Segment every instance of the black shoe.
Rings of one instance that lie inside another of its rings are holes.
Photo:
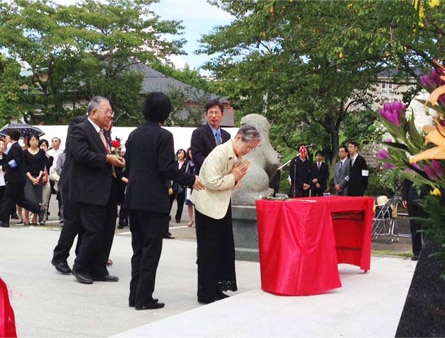
[[[120,225],[116,228],[119,229],[123,229],[123,225]]]
[[[411,259],[413,261],[418,261],[419,257],[418,255],[414,255]]]
[[[57,262],[53,259],[51,262],[51,263],[55,268],[57,271],[63,274],[70,274],[72,271],[67,262]]]
[[[105,275],[105,276],[98,277],[94,276],[92,278],[93,281],[110,282],[116,282],[120,279],[118,277],[109,275]]]
[[[176,223],[180,223],[180,220],[176,219],[175,221]]]
[[[72,273],[75,277],[77,281],[78,282],[82,284],[93,284],[93,279],[87,274],[78,273],[73,270],[72,269]]]
[[[162,308],[166,305],[164,303],[154,302],[153,303],[143,304],[145,305],[135,306],[136,311],[137,310],[144,310],[157,309]]]
[[[198,302],[202,304],[209,304],[214,302],[218,299],[215,298],[211,299],[203,298],[199,298],[198,296]]]
[[[17,213],[16,212],[12,212],[14,213],[11,213],[11,218],[14,219],[19,219],[19,217]]]
[[[0,221],[0,227],[10,227],[9,223]]]
[[[163,237],[163,238],[170,239],[175,239],[175,235],[174,237],[170,232],[168,234]]]
[[[218,293],[217,291],[216,298],[217,300],[221,300],[227,298],[231,297],[230,296],[225,294],[221,291],[219,291]]]
[[[129,307],[135,307],[135,302],[134,298],[130,297],[129,300]],[[155,298],[153,298],[153,302],[156,303],[158,303],[159,299]]]
[[[38,212],[38,221],[39,223],[42,222],[45,215],[46,210],[46,206],[45,208],[42,204],[42,206],[40,206],[40,210]]]

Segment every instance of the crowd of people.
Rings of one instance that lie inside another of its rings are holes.
[[[164,303],[153,297],[157,268],[161,254],[163,238],[174,238],[169,232],[170,215],[173,203],[177,200],[176,222],[180,223],[185,203],[189,216],[189,227],[196,226],[198,279],[197,300],[206,304],[228,297],[225,291],[236,291],[235,252],[232,228],[231,205],[231,192],[239,186],[251,163],[243,157],[256,148],[261,141],[261,135],[255,127],[247,124],[240,127],[234,139],[221,126],[225,108],[216,100],[209,101],[205,107],[206,124],[197,128],[192,135],[189,149],[179,149],[175,156],[172,133],[161,127],[171,112],[171,102],[167,95],[155,92],[146,96],[142,109],[146,121],[130,134],[125,145],[125,153],[113,154],[111,135],[113,112],[110,101],[106,97],[96,96],[89,102],[86,115],[73,118],[68,129],[65,151],[60,150],[60,139],[52,138],[50,147],[47,141],[34,134],[28,135],[24,150],[17,142],[21,136],[19,130],[8,130],[6,138],[0,140],[0,226],[7,227],[11,216],[16,210],[16,205],[25,209],[25,225],[43,223],[46,218],[51,192],[56,186],[59,205],[60,221],[63,226],[51,262],[57,271],[64,274],[72,274],[78,283],[89,284],[96,282],[117,282],[120,278],[110,275],[107,267],[115,230],[118,206],[120,204],[119,229],[129,223],[132,236],[131,278],[128,305],[138,310],[163,308]],[[302,145],[289,167],[290,197],[323,196],[328,187],[329,171],[320,151],[315,154],[316,162],[309,160],[307,148]],[[363,196],[367,187],[369,173],[365,159],[358,154],[358,144],[351,142],[339,148],[339,162],[335,164],[334,181],[336,195]],[[72,269],[67,261],[76,238],[75,259]],[[32,222],[28,212],[33,212]]]
[[[316,160],[315,163],[308,158],[308,149],[303,145],[299,147],[297,156],[290,161],[288,178],[290,187],[288,197],[298,197],[323,196],[327,190],[327,183],[329,179],[329,170],[327,165],[323,160],[323,152],[317,151],[315,156]],[[338,152],[340,161],[335,164],[334,175],[334,181],[335,191],[337,195],[348,196],[363,196],[366,190],[368,183],[369,173],[366,161],[363,157],[358,154],[358,144],[355,142],[351,142],[346,146],[340,146]]]

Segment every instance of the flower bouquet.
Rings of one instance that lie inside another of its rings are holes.
[[[421,220],[427,227],[424,231],[439,247],[442,251],[433,254],[445,256],[445,177],[444,173],[445,159],[445,68],[436,62],[437,67],[430,75],[426,75],[421,78],[422,86],[431,94],[426,101],[419,101],[435,111],[434,126],[424,126],[422,134],[417,131],[414,121],[414,115],[406,116],[406,106],[399,102],[385,103],[383,109],[379,110],[381,121],[393,138],[384,142],[387,149],[383,149],[378,152],[379,157],[389,169],[398,168],[403,170],[402,175],[413,183],[418,188],[425,185],[431,186],[431,194],[425,197],[420,203],[424,210],[429,214],[429,218]]]

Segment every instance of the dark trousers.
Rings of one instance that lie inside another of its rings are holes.
[[[295,194],[294,195],[294,191],[292,186],[289,193],[289,197],[309,197],[309,194],[310,190],[303,190],[303,188],[298,188],[298,186],[295,190]]]
[[[38,213],[40,209],[40,205],[36,203],[32,202],[25,198],[24,191],[25,183],[21,183],[9,182],[6,186],[3,196],[2,204],[0,210],[0,221],[4,222],[9,223],[9,218],[11,211],[15,206],[16,204],[34,213]]]
[[[113,179],[113,184],[107,205],[103,206],[94,205],[77,202],[77,210],[81,221],[83,232],[82,239],[80,243],[79,250],[73,268],[76,272],[89,274],[93,277],[101,277],[109,274],[106,265],[112,245],[116,223],[117,210],[116,193],[116,188],[117,182]]]
[[[57,262],[66,262],[67,258],[69,257],[69,253],[73,244],[75,237],[78,236],[77,241],[76,254],[78,254],[81,239],[82,231],[82,227],[81,222],[77,208],[77,203],[67,198],[68,194],[68,190],[64,189],[61,194],[63,201],[64,208],[63,211],[63,216],[65,221],[61,231],[58,243],[55,248],[53,254],[53,260]]]
[[[176,213],[175,218],[176,221],[180,221],[182,215],[185,198],[185,190],[181,191],[183,192],[177,194],[176,196],[177,204],[177,209]],[[171,210],[174,199],[173,197],[173,201],[172,199],[170,205],[170,210]]]
[[[418,231],[422,229],[422,224],[416,220],[410,219],[410,230],[412,238],[412,250],[414,255],[419,256],[422,246],[422,233]],[[407,204],[408,213],[409,217],[427,217],[426,213],[424,212],[422,207],[416,204]]]
[[[195,209],[196,230],[198,249],[198,301],[208,302],[214,300],[218,292],[230,290],[237,291],[235,268],[235,254],[231,214],[231,206],[229,206],[227,213],[223,219],[214,219],[203,214]]]
[[[131,226],[133,255],[131,259],[131,271],[130,294],[129,299],[131,303],[134,299],[135,306],[139,306],[153,302],[153,294],[155,286],[156,273],[162,249],[162,240],[165,229],[168,225],[168,214],[153,213],[137,210],[130,210],[129,214]]]
[[[313,197],[318,196],[323,196],[323,189],[314,188],[312,191],[312,195]]]

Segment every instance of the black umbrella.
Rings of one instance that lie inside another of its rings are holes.
[[[17,129],[19,130],[22,137],[32,134],[36,134],[40,137],[45,134],[42,130],[37,127],[30,125],[26,123],[12,123],[3,127],[0,131],[1,134],[5,134],[8,130],[13,129]]]

